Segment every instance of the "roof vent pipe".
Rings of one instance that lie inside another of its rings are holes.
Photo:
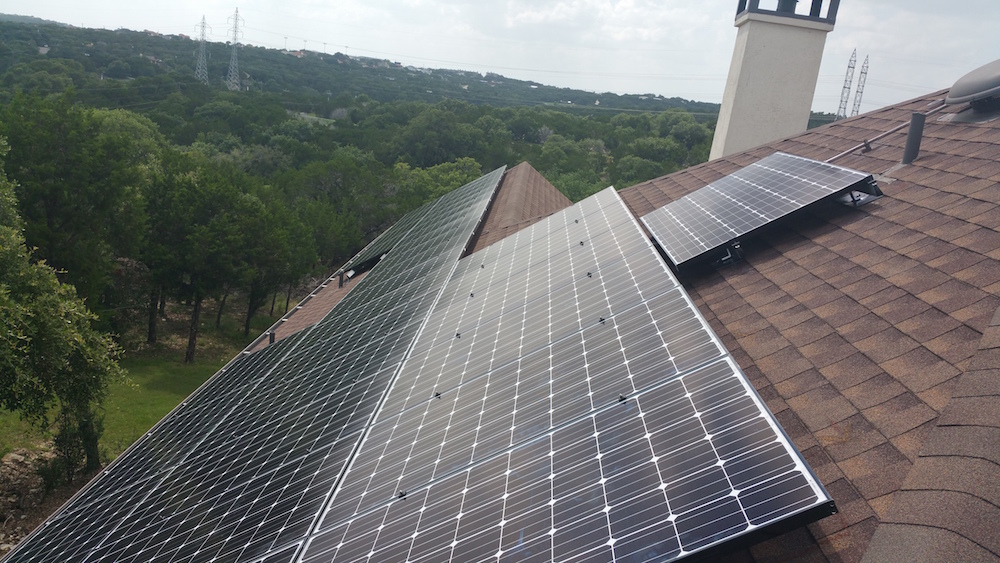
[[[919,154],[926,117],[925,113],[915,112],[912,116],[903,157],[902,164],[909,164],[916,160]]]

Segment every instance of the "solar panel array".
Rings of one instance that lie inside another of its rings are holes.
[[[97,480],[12,554],[9,561],[123,561],[146,562],[187,561],[252,561],[267,557],[287,561],[299,550],[387,390],[502,177],[502,168],[474,182],[455,190],[408,216],[391,235],[401,243],[321,322],[312,328],[238,360],[213,378],[131,448]]]
[[[635,223],[613,189],[609,189],[461,261],[427,322],[376,420],[307,544],[301,561],[667,561],[710,548],[789,517],[816,510],[828,515],[833,504]]]
[[[274,563],[300,561],[669,561],[717,547],[774,525],[815,518],[835,511],[831,500],[611,188],[462,260],[458,258],[499,182],[502,169],[427,206],[384,239],[399,243],[318,326],[240,359],[192,396],[11,556],[11,561],[241,561]]]
[[[642,220],[675,265],[680,265],[722,246],[767,224],[829,196],[872,181],[871,175],[826,163],[778,152],[645,215]]]

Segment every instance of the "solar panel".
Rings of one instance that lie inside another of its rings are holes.
[[[642,217],[644,223],[662,247],[672,262],[677,266],[704,255],[780,218],[834,194],[855,190],[881,195],[871,175],[826,163],[778,152],[664,206]]]
[[[373,425],[305,548],[301,561],[585,561],[673,560],[719,546],[792,517],[814,518],[833,512],[833,503],[635,223],[611,188],[461,261],[426,323]]]
[[[478,223],[504,172],[502,168],[429,204],[407,217],[404,236],[393,235],[388,254],[326,318],[312,328],[238,360],[212,379],[133,446],[67,506],[14,551],[9,561],[151,561],[286,560],[295,556],[384,396],[420,327]]]
[[[832,501],[611,188],[462,260],[458,258],[500,179],[502,169],[423,208],[369,275],[316,327],[241,358],[199,390],[11,555],[11,561],[248,561],[254,563],[341,561],[667,561],[722,548],[737,540],[832,513]]]

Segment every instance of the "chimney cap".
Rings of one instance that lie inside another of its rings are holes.
[[[808,15],[796,13],[797,5],[801,0],[777,0],[777,6],[773,9],[760,8],[760,0],[739,0],[737,10],[737,21],[749,14],[760,14],[814,21],[834,26],[839,8],[840,0],[810,0]],[[825,4],[825,12],[823,16]]]
[[[1000,96],[1000,60],[996,60],[972,71],[962,77],[954,84],[945,100],[945,104],[957,104],[977,101]]]

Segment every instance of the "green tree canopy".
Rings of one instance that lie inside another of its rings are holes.
[[[46,426],[53,415],[57,423],[56,448],[66,460],[67,473],[70,478],[84,457],[87,469],[96,469],[100,464],[98,442],[101,431],[100,405],[111,381],[124,378],[124,373],[117,363],[119,349],[112,339],[93,328],[94,316],[76,295],[73,286],[59,282],[53,269],[43,262],[35,262],[23,239],[13,184],[0,172],[0,403],[6,409],[17,412],[25,419],[35,424]],[[6,146],[0,143],[0,158],[6,151]]]
[[[6,173],[16,183],[27,243],[36,249],[38,257],[64,272],[65,280],[74,285],[92,310],[101,311],[101,295],[108,286],[117,257],[136,257],[141,246],[146,220],[144,194],[159,165],[160,154],[164,142],[155,125],[143,116],[120,110],[90,110],[74,105],[69,94],[54,98],[42,98],[35,95],[18,94],[0,113],[0,133],[9,139],[11,150],[5,164]]]

